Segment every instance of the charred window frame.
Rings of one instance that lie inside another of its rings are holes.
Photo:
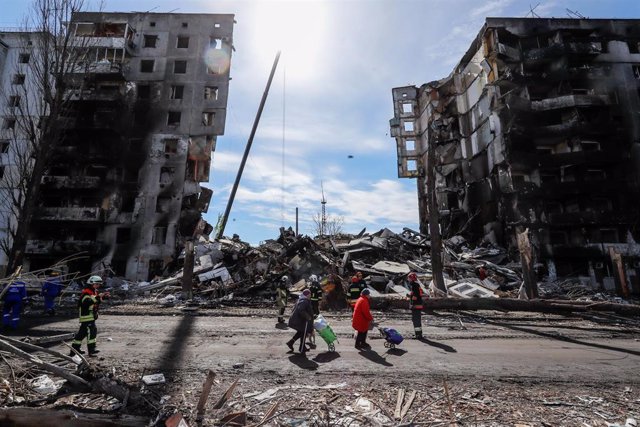
[[[177,152],[178,147],[179,143],[179,139],[175,138],[168,138],[163,140],[164,146],[164,153],[167,154],[176,154]]]
[[[144,35],[143,43],[143,47],[146,48],[155,48],[157,47],[158,37],[157,35]]]
[[[0,154],[5,154],[9,152],[10,142],[10,140],[6,139],[2,139],[4,140],[0,140]]]
[[[30,61],[30,57],[32,56],[28,53],[22,53],[20,54],[19,55],[19,63],[24,64],[28,64]]]
[[[218,98],[218,87],[214,86],[205,86],[204,89],[204,99],[207,100],[217,100]]]
[[[18,107],[20,104],[21,97],[18,95],[11,95],[8,99],[8,106],[11,107]]]
[[[26,78],[25,74],[17,73],[18,74],[14,74],[12,78],[12,84],[15,85],[23,85],[25,82]]]
[[[167,232],[167,226],[157,226],[153,228],[151,244],[166,244]]]
[[[167,125],[170,126],[179,126],[181,121],[181,112],[179,111],[169,111],[167,117]]]
[[[16,119],[14,118],[5,118],[3,122],[2,127],[5,130],[11,130],[15,129],[16,123]]]
[[[187,61],[185,60],[176,60],[174,63],[174,74],[186,74],[187,70]]]
[[[151,85],[138,85],[137,90],[138,99],[143,99],[147,100],[151,98]]]
[[[120,244],[127,243],[131,240],[131,228],[129,227],[118,227],[116,233],[116,244]]]
[[[152,73],[154,72],[155,60],[150,60],[146,59],[148,60],[141,60],[140,63],[140,72],[143,73]]]
[[[215,112],[209,111],[204,111],[202,114],[202,125],[207,127],[212,126],[214,125],[215,119]]]
[[[170,91],[170,99],[175,100],[182,100],[184,95],[184,85],[172,85]]]
[[[176,44],[176,48],[181,49],[188,49],[189,47],[189,37],[187,36],[178,36],[177,39]]]

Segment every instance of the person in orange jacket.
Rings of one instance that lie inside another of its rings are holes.
[[[366,341],[367,333],[372,322],[373,322],[373,318],[370,312],[370,303],[369,301],[370,293],[369,289],[364,288],[360,294],[360,296],[356,302],[353,313],[352,322],[352,327],[357,331],[357,335],[355,344],[355,348],[359,350],[372,348]]]

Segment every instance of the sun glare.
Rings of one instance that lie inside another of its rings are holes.
[[[262,61],[272,61],[276,51],[282,50],[282,63],[286,66],[287,81],[295,83],[308,81],[316,75],[323,54],[326,50],[325,42],[327,29],[326,14],[326,3],[321,1],[299,1],[261,1],[256,4],[254,19],[254,43],[252,47],[260,57]]]

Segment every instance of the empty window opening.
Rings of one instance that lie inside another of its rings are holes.
[[[588,169],[586,172],[585,177],[585,181],[600,181],[604,180],[608,177],[607,176],[605,171],[601,169]]]
[[[405,149],[408,151],[414,151],[416,148],[415,144],[415,140],[406,140],[405,143]]]
[[[3,129],[7,130],[14,129],[15,129],[16,121],[16,119],[12,118],[5,118],[3,122]]]
[[[540,180],[542,184],[556,183],[560,181],[558,176],[557,174],[543,173],[544,174],[540,174]]]
[[[550,214],[558,214],[562,213],[562,204],[558,202],[556,202],[550,201],[552,202],[547,202],[545,205],[545,210]]]
[[[140,65],[140,72],[145,73],[152,73],[154,70],[154,65],[155,61],[153,60],[141,60]]]
[[[131,238],[131,228],[129,227],[118,227],[116,233],[116,242],[117,244],[121,244],[129,242]]]
[[[412,103],[402,103],[402,112],[405,113],[412,113],[413,111],[413,107]]]
[[[25,83],[25,78],[26,80],[25,74],[15,74],[12,79],[12,84],[19,85],[21,85]]]
[[[159,181],[162,184],[167,184],[172,183],[175,172],[175,168],[173,167],[162,167],[160,172],[160,176]]]
[[[568,213],[577,213],[581,212],[580,205],[577,201],[573,200],[571,201],[567,201],[565,204],[564,211]]]
[[[222,39],[214,37],[210,37],[209,44],[210,48],[217,49],[222,49]]]
[[[151,27],[155,27],[156,26],[156,22],[152,21],[149,23],[150,28]]]
[[[186,22],[182,22],[182,28],[188,28],[188,23]]]
[[[619,241],[618,232],[616,229],[608,228],[602,228],[604,229],[600,229],[600,235],[602,244],[603,243],[618,243]]]
[[[183,85],[173,85],[172,87],[171,85],[170,99],[174,99],[179,100],[183,99],[184,87]]]
[[[0,180],[4,177],[5,171],[5,166],[0,166]]]
[[[221,24],[219,23],[215,23],[214,26],[214,28],[220,28],[221,26]]]
[[[217,100],[218,98],[218,88],[214,86],[205,86],[204,91],[204,99],[207,100]]]
[[[536,147],[536,152],[541,155],[551,155],[554,153],[554,149],[551,147]]]
[[[149,85],[139,85],[137,88],[138,99],[150,99],[151,91],[151,86]]]
[[[151,244],[165,244],[166,242],[167,228],[166,226],[160,226],[158,227],[154,227],[153,231]]]
[[[567,241],[567,236],[565,232],[559,231],[551,231],[549,234],[550,243],[554,245],[565,245]]]
[[[0,143],[0,153],[5,154],[9,152],[10,142],[10,140],[1,140]]]
[[[8,102],[8,106],[11,107],[17,107],[20,105],[20,101],[21,97],[17,95],[13,95],[9,97]]]
[[[148,276],[148,280],[150,281],[157,277],[162,275],[164,270],[164,263],[162,259],[153,259],[149,261]]]
[[[512,184],[515,186],[519,186],[525,183],[526,182],[525,177],[524,175],[518,174],[512,174],[511,178],[512,180]]]
[[[417,172],[417,161],[415,160],[407,160],[406,165],[407,163],[407,171],[410,172]]]
[[[632,67],[633,71],[634,77],[639,80],[640,80],[640,65],[635,65]]]
[[[407,96],[407,93],[402,93],[402,98],[407,98],[408,94]]]
[[[173,154],[177,153],[178,143],[179,145],[179,140],[175,138],[170,138],[172,139],[165,139],[163,140],[164,144],[164,150],[165,154]]]
[[[207,66],[207,73],[211,75],[215,75],[220,74],[220,66],[215,64],[213,64]]]
[[[184,49],[188,48],[189,46],[189,37],[183,36],[178,36],[177,39],[177,48]]]
[[[169,197],[158,197],[156,203],[156,213],[165,213],[169,212],[170,208],[170,204],[172,199]]]
[[[202,115],[202,122],[203,126],[212,126],[214,123],[215,116],[215,112],[203,112]]]
[[[629,53],[633,53],[635,54],[640,53],[640,42],[636,41],[638,40],[633,40],[627,42],[629,50]]]
[[[145,48],[156,48],[158,39],[158,35],[144,35],[143,46]]]
[[[404,121],[403,124],[404,131],[409,132],[413,132],[414,130],[414,123],[411,121]]]
[[[174,62],[174,73],[177,74],[185,74],[187,70],[187,61],[182,60],[178,60]]]
[[[24,53],[19,55],[19,63],[25,64],[29,63],[30,59],[30,54],[26,53]]]
[[[576,167],[574,166],[568,166],[564,167],[561,167],[561,181],[564,182],[575,182],[576,180]]]
[[[122,200],[122,204],[121,211],[126,213],[131,212],[133,212],[135,205],[136,198],[137,194],[133,193],[129,192],[131,193],[125,193]]]
[[[581,141],[580,143],[582,150],[582,151],[589,152],[593,152],[600,151],[601,149],[600,144],[599,142],[591,141]]]
[[[177,111],[168,111],[167,125],[172,126],[178,126],[180,125],[181,117],[181,112]]]

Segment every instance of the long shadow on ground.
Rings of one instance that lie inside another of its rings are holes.
[[[159,372],[167,372],[175,370],[180,364],[183,358],[186,344],[193,331],[193,327],[196,317],[191,315],[185,314],[180,321],[174,330],[170,339],[170,344],[159,357],[154,368],[154,371]]]

